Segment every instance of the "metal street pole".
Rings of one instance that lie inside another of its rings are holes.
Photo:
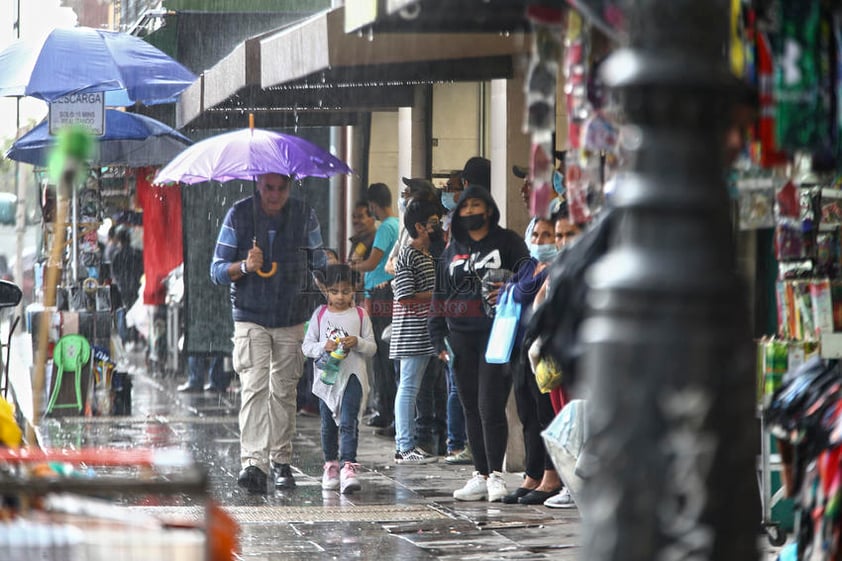
[[[724,54],[728,39],[729,0],[625,0],[631,44],[606,62],[605,78],[621,94],[630,126],[623,133],[633,161],[631,172],[615,189],[614,204],[619,213],[609,253],[589,272],[589,313],[581,332],[586,345],[583,375],[588,384],[590,441],[587,448],[596,461],[581,497],[583,523],[583,559],[590,561],[626,561],[685,560],[748,561],[756,559],[760,514],[754,470],[757,448],[752,351],[743,286],[737,274],[725,183],[722,145],[735,89]]]
[[[15,252],[15,266],[12,272],[16,283],[23,288],[24,265],[23,260],[26,218],[26,183],[20,180],[20,163],[15,160],[14,169],[14,183],[17,202],[15,216],[15,231],[16,235]],[[16,38],[19,39],[21,34],[21,1],[17,0],[15,24]],[[20,97],[16,97],[16,119],[15,140],[20,137]],[[22,309],[17,311],[22,314]],[[20,306],[23,306],[23,300]]]

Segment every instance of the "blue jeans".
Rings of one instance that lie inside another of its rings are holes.
[[[449,365],[446,366],[447,376],[448,393],[447,400],[447,446],[448,452],[458,451],[464,449],[467,440],[464,413],[463,407],[459,398],[453,372]]]
[[[358,417],[360,409],[362,396],[362,387],[357,376],[352,375],[348,381],[343,395],[340,409],[339,426],[335,422],[331,411],[324,401],[319,400],[319,404],[321,419],[321,439],[325,463],[339,459],[340,466],[347,462],[356,463],[358,440]]]
[[[223,356],[218,354],[208,355],[192,354],[188,356],[188,383],[191,387],[202,388],[205,383],[206,373],[208,374],[209,382],[214,389],[222,390],[226,390],[230,383],[230,374],[224,371],[224,365]]]
[[[427,364],[432,356],[429,355],[400,358],[400,374],[394,408],[395,418],[396,444],[397,450],[402,452],[410,450],[415,446],[416,400]]]

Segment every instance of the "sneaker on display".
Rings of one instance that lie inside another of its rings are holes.
[[[565,487],[556,495],[547,499],[543,504],[549,508],[563,509],[570,508],[576,508],[576,505],[567,487]]]
[[[501,472],[494,471],[489,476],[487,480],[487,498],[489,502],[497,502],[502,500],[502,498],[508,495],[508,491],[505,480]]]
[[[359,467],[359,463],[345,462],[340,474],[340,490],[342,494],[349,494],[360,490],[361,486],[357,477]]]
[[[433,463],[437,461],[437,458],[422,451],[415,447],[403,452],[399,451],[395,453],[395,463],[403,465],[417,465]]]
[[[335,490],[339,489],[340,483],[340,470],[338,461],[325,462],[322,480],[322,489],[327,490]]]
[[[486,478],[477,471],[474,471],[472,476],[463,487],[454,491],[453,494],[454,499],[462,501],[478,501],[486,498],[488,491]]]

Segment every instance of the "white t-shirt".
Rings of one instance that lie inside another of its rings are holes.
[[[337,382],[332,385],[324,384],[320,378],[320,370],[316,368],[313,385],[313,394],[323,400],[333,413],[334,419],[338,423],[340,408],[345,389],[351,376],[357,377],[363,389],[361,404],[366,404],[369,389],[366,360],[374,355],[377,347],[375,341],[370,319],[362,308],[352,307],[340,313],[332,312],[325,305],[324,312],[319,316],[323,306],[319,306],[311,316],[302,346],[302,350],[305,356],[315,359],[319,358],[324,351],[325,343],[333,336],[339,337],[354,336],[358,337],[358,343],[342,361]],[[358,418],[362,415],[362,406]]]

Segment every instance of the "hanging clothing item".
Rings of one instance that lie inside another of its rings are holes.
[[[821,0],[778,0],[778,12],[780,16],[781,26],[773,40],[775,69],[774,93],[777,104],[776,120],[778,145],[787,150],[815,150],[829,147],[831,143],[830,133],[832,121],[830,111],[829,49],[827,29],[821,23]]]
[[[772,167],[786,163],[788,158],[786,153],[779,150],[776,138],[776,131],[774,85],[774,65],[772,49],[768,34],[764,32],[757,32],[757,59],[759,94],[760,115],[758,121],[757,129],[758,139],[761,147],[760,162],[763,167]]]
[[[144,303],[148,305],[165,305],[166,288],[163,282],[167,275],[183,261],[181,186],[154,187],[150,184],[156,170],[149,168],[138,168],[136,178],[137,201],[144,213],[143,251],[146,280],[144,292]]]

